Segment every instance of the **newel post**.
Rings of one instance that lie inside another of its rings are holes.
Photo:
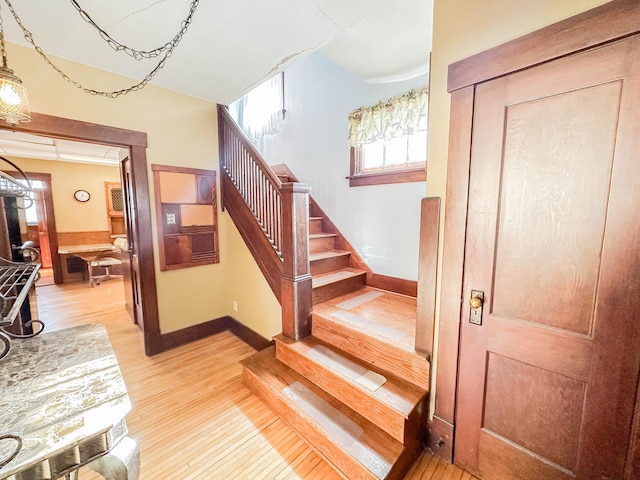
[[[281,189],[282,211],[282,251],[284,259],[283,272],[281,279],[281,300],[283,333],[285,337],[296,341],[311,334],[312,284],[310,273],[308,238],[308,224],[309,188],[306,184],[296,183],[284,183]]]

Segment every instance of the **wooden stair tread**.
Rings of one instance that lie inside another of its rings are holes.
[[[325,259],[335,257],[345,256],[350,255],[350,252],[345,250],[328,250],[330,251],[325,251],[313,253],[309,254],[309,258],[311,262]]]
[[[315,276],[312,279],[312,286],[314,289],[334,283],[347,279],[360,276],[362,275],[366,275],[366,271],[352,268],[345,268],[340,270],[339,270]]]
[[[415,322],[416,310],[414,298],[368,287],[354,291],[314,305],[312,313],[312,335],[387,372],[391,373],[425,390],[429,390],[429,364],[424,355],[415,351]]]
[[[338,235],[331,233],[323,232],[320,232],[316,233],[310,233],[309,236],[310,239],[317,238],[328,238],[335,237]]]
[[[345,478],[373,479],[383,479],[392,477],[391,472],[395,463],[402,464],[404,448],[402,444],[362,417],[317,387],[300,375],[276,359],[274,347],[270,347],[242,361],[244,383],[268,404],[322,456],[342,473]]]
[[[277,358],[385,431],[397,440],[403,443],[407,440],[407,433],[418,432],[425,409],[426,391],[408,382],[389,374],[342,351],[312,336],[296,343],[280,335],[275,337]],[[375,390],[362,385],[360,381],[369,371],[384,377],[387,381]]]
[[[387,337],[391,342],[408,351],[413,351],[415,345],[416,299],[391,292],[364,286],[362,289],[333,298],[314,306],[314,313],[334,321],[340,321],[340,315],[345,312],[370,322],[365,330],[361,328],[362,323],[355,321],[349,324],[351,328],[363,330],[365,333],[371,329],[367,328],[372,324],[380,327],[380,333],[388,332]]]
[[[317,220],[321,220],[325,217],[317,216],[310,216],[309,219],[310,221]]]

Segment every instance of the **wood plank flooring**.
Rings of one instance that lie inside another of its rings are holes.
[[[102,323],[106,325],[131,397],[133,409],[127,418],[129,434],[141,447],[141,480],[196,480],[313,479],[332,480],[341,478],[281,420],[263,403],[242,385],[240,360],[254,353],[253,349],[228,331],[152,357],[144,356],[141,332],[131,321],[125,309],[121,280],[113,279],[91,289],[85,282],[37,288],[39,316],[45,322],[47,331],[87,323]],[[413,480],[474,480],[473,476],[456,466],[443,463],[425,451],[405,478]],[[80,480],[95,480],[103,478],[84,467],[80,473]]]

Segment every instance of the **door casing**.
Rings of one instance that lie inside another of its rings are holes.
[[[462,299],[464,252],[466,241],[466,230],[473,107],[476,84],[640,33],[640,4],[635,0],[615,0],[606,4],[455,63],[449,66],[448,90],[451,94],[451,116],[445,214],[441,302],[439,321],[438,362],[434,416],[430,426],[430,442],[439,446],[438,454],[449,461],[454,461],[453,442],[455,427],[456,390],[458,374],[459,338],[462,312],[467,310]],[[637,438],[640,430],[640,410],[636,404],[635,422],[629,448],[628,466],[640,464],[640,442]]]
[[[147,133],[37,113],[31,113],[32,121],[15,127],[0,123],[0,130],[11,130],[55,138],[117,146],[128,150],[135,190],[135,200],[139,237],[138,256],[142,281],[141,295],[143,316],[140,327],[143,331],[145,350],[146,355],[152,355],[163,350],[159,322],[158,308],[151,228],[151,215],[149,197],[149,187],[146,154],[147,140]],[[56,242],[51,243],[53,262],[59,261]]]

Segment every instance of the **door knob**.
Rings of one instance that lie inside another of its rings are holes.
[[[484,299],[484,292],[476,290],[471,290],[471,296],[469,301],[470,311],[469,322],[476,325],[482,325],[482,315]]]
[[[469,302],[470,307],[473,309],[477,309],[482,307],[483,303],[483,301],[481,297],[472,297]]]

